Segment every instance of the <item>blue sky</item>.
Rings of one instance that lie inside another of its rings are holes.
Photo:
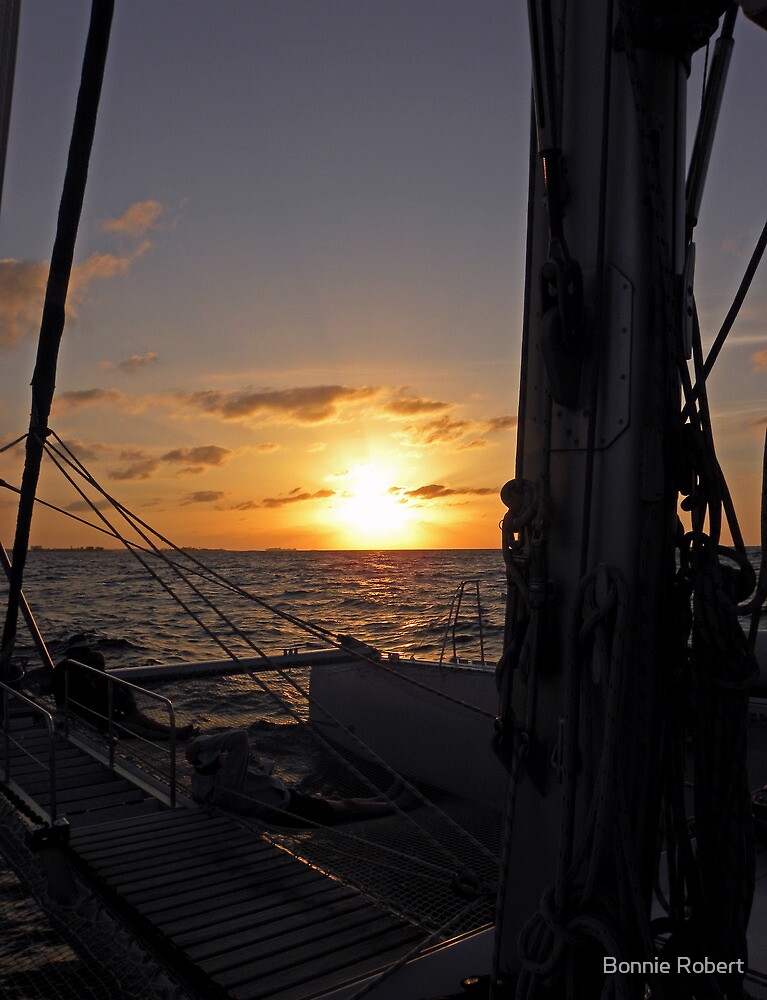
[[[78,247],[73,299],[62,353],[54,425],[63,438],[77,443],[98,477],[182,543],[247,548],[268,546],[495,545],[501,508],[496,491],[512,474],[523,280],[529,121],[529,63],[525,4],[484,0],[264,0],[222,3],[134,0],[118,3]],[[14,106],[0,228],[0,257],[5,258],[0,431],[6,440],[26,429],[41,277],[51,249],[89,12],[87,3],[28,0],[23,9]],[[723,316],[767,213],[763,174],[767,35],[740,23],[720,142],[701,219],[699,307],[708,330]],[[765,279],[760,275],[729,354],[711,385],[721,428],[721,452],[754,539],[765,383]],[[94,539],[45,514],[36,519],[34,540],[43,544],[92,544]],[[14,515],[8,502],[0,506],[0,528],[7,545]],[[42,492],[69,504],[59,483],[46,474]],[[20,455],[0,470],[10,482],[19,482]],[[700,90],[698,65],[690,83],[693,104]]]

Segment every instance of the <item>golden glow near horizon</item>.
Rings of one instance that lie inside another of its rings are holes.
[[[181,21],[174,5],[126,6],[114,36],[70,286],[51,425],[107,491],[180,546],[211,548],[478,548],[499,545],[500,485],[513,476],[526,236],[530,69],[524,4],[378,4],[375,16],[349,18],[350,3],[307,5],[187,2]],[[24,433],[29,423],[29,390],[65,161],[63,144],[79,88],[84,25],[80,4],[25,4],[15,75],[0,244],[0,449]],[[713,151],[710,198],[697,242],[697,309],[704,335],[714,338],[755,243],[753,193],[761,189],[763,135],[752,127],[754,94],[767,94],[762,34],[741,21],[738,42],[749,88],[736,84],[726,127],[755,146],[739,160],[739,185],[727,184],[736,134]],[[757,543],[767,367],[767,287],[757,282],[710,380],[720,457],[748,543]],[[118,544],[80,523],[41,507],[34,515],[32,544],[63,547]],[[55,469],[43,469],[38,496],[78,516],[96,519]],[[0,478],[17,487],[22,478],[23,446],[0,454]],[[0,490],[0,538],[9,543],[15,528],[16,496]],[[706,61],[702,51],[693,62],[689,99],[693,116]],[[192,108],[196,128],[181,128],[179,115]],[[169,61],[168,43],[184,34]]]
[[[333,505],[333,515],[350,547],[412,547],[416,542],[412,510],[392,485],[392,477],[382,465],[373,463],[354,466],[343,478],[345,486],[337,504]]]

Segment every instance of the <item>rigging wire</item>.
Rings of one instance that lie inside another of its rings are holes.
[[[703,391],[706,382],[731,331],[750,288],[754,277],[767,247],[767,220],[763,227],[733,301],[706,358],[698,379],[692,390],[682,414],[683,419],[691,416],[693,405]]]
[[[446,823],[484,856],[495,863],[495,856],[447,815],[437,808],[419,791],[400,776],[338,719],[314,698],[288,673],[254,643],[250,637],[190,581],[184,580],[187,586],[241,639],[275,671],[277,675],[320,711],[334,726],[338,726],[366,756],[404,783],[408,791],[437,812]],[[288,702],[280,698],[259,675],[249,669],[223,639],[201,619],[160,575],[154,571],[138,553],[128,546],[129,551],[160,585],[234,662],[238,663],[258,686],[298,722],[306,724],[299,712]],[[314,728],[310,727],[314,737],[326,750],[360,779],[369,788],[377,792],[378,788]],[[83,499],[108,526],[115,530],[108,518],[97,508],[64,468],[55,449],[46,444],[46,450],[54,464]],[[460,860],[394,803],[398,812],[417,828],[419,832],[435,849],[446,854],[452,863],[462,865]],[[154,549],[154,553],[164,561],[163,555],[136,525],[132,524],[127,509],[118,504],[117,511]],[[174,564],[173,569],[183,578],[183,572]],[[92,484],[97,488],[97,484],[91,478]],[[432,693],[440,694],[428,688]]]
[[[29,432],[24,433],[15,439],[4,446],[0,447],[0,454],[1,454],[11,449],[21,442],[26,440]]]
[[[93,0],[72,132],[42,315],[35,367],[32,379],[32,402],[29,435],[26,442],[26,453],[13,549],[13,561],[0,658],[0,673],[7,681],[11,675],[11,661],[17,630],[18,612],[43,449],[55,387],[56,366],[65,322],[65,308],[97,119],[115,0]]]
[[[378,669],[391,674],[411,685],[434,694],[443,699],[489,719],[494,719],[494,714],[444,692],[440,692],[408,675],[401,673],[365,651],[363,643],[350,647],[328,629],[277,608],[251,592],[241,587],[178,546],[130,511],[103,489],[85,467],[63,443],[53,430],[51,433],[70,457],[68,458],[48,443],[46,446],[50,454],[55,454],[73,469],[107,500],[143,538],[142,528],[152,533],[163,543],[205,571],[206,578],[212,577],[226,588],[339,650],[348,652],[352,648],[356,656]],[[169,560],[154,543],[145,538],[152,547],[153,552],[164,561]],[[67,476],[74,487],[87,502],[87,498]],[[178,569],[178,563],[168,562]],[[118,535],[123,544],[128,544]]]

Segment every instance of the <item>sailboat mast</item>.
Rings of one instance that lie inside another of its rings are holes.
[[[0,5],[0,202],[2,194],[9,131],[20,14],[20,0],[1,0]]]
[[[115,0],[94,0],[93,4],[74,122],[42,317],[35,368],[32,381],[32,403],[14,545],[8,604],[0,653],[0,681],[14,681],[11,659],[15,643],[19,605],[38,480],[54,392],[58,354],[65,321],[65,307],[86,183]]]
[[[691,54],[713,33],[725,4],[647,3],[601,0],[585,5],[556,0],[530,0],[536,126],[533,150],[517,475],[501,492],[508,509],[502,540],[509,584],[506,649],[499,671],[502,700],[499,747],[512,775],[509,836],[498,922],[500,971],[520,979],[521,996],[570,997],[566,984],[577,970],[580,997],[599,996],[603,954],[613,948],[637,960],[653,954],[647,924],[653,880],[661,784],[660,743],[670,685],[671,618],[680,416],[679,363],[684,356],[681,281],[685,242],[684,157],[686,86]],[[568,925],[578,914],[584,915],[577,949]]]

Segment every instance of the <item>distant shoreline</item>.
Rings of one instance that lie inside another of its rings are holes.
[[[393,552],[411,553],[424,552],[483,552],[500,551],[500,546],[425,548],[381,548],[377,547],[348,549],[340,548],[317,549],[313,548],[278,547],[243,549],[233,549],[220,547],[178,546],[181,551],[196,552],[273,553],[350,553]],[[127,550],[122,547],[82,546],[53,546],[31,545],[29,552],[85,552],[122,553]],[[159,551],[175,551],[171,548],[166,547]]]

